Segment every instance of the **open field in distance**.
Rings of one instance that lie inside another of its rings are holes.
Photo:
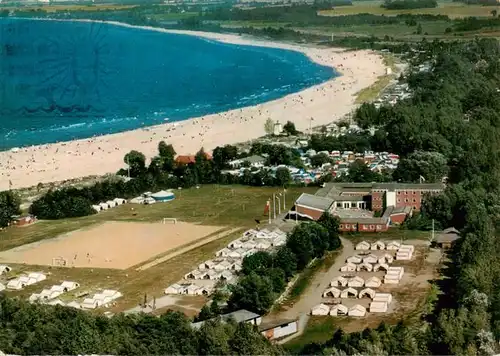
[[[388,10],[381,7],[382,1],[353,1],[353,6],[344,6],[333,8],[335,9],[321,11],[319,15],[328,16],[335,16],[350,15],[364,13],[379,15],[393,16],[401,14],[411,14],[415,15],[419,14],[440,15],[446,15],[452,18],[461,18],[473,16],[478,17],[492,17],[491,10],[500,10],[500,6],[467,5],[463,3],[449,2],[440,2],[437,8],[402,10]]]

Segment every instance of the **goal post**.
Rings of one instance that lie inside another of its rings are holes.
[[[175,218],[163,218],[162,223],[163,221],[163,224],[171,223],[175,224],[177,223],[177,219]]]
[[[55,266],[66,266],[67,264],[67,260],[63,257],[53,257],[52,260],[52,265]]]

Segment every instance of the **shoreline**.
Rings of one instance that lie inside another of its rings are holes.
[[[143,152],[148,159],[156,155],[158,142],[163,140],[173,145],[178,154],[194,154],[202,147],[207,151],[212,151],[216,146],[247,141],[264,136],[264,123],[269,117],[284,124],[288,120],[294,122],[298,130],[308,129],[312,117],[314,126],[324,125],[340,119],[355,108],[356,93],[374,83],[378,77],[385,74],[385,66],[380,55],[368,50],[344,52],[344,49],[291,44],[275,42],[228,34],[180,30],[170,30],[145,26],[136,26],[113,21],[100,21],[108,24],[130,28],[201,37],[205,39],[231,44],[267,47],[296,51],[302,53],[315,63],[332,68],[341,75],[322,83],[268,102],[180,121],[141,128],[134,130],[65,142],[23,147],[16,152],[8,151],[0,151],[0,190],[23,188],[37,185],[39,183],[49,183],[93,175],[102,175],[115,172],[124,166],[123,156],[132,149]],[[61,20],[37,19],[50,21],[97,22],[90,20]]]

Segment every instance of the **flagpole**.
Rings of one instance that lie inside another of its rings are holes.
[[[271,213],[270,206],[268,205],[268,214],[269,220],[269,224],[271,224]],[[269,200],[268,199],[268,203],[269,204]]]
[[[276,205],[275,198],[276,200],[275,194],[274,192],[273,195],[273,209],[274,219],[276,219]]]
[[[284,189],[283,192],[283,210],[284,212],[286,208],[285,205],[286,193],[286,189]]]

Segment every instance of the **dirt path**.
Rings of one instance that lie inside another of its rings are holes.
[[[280,341],[280,343],[284,343],[302,334],[306,326],[309,319],[309,315],[312,307],[322,302],[322,292],[326,289],[333,278],[339,274],[340,267],[344,265],[347,258],[353,255],[355,251],[352,242],[345,238],[341,238],[343,247],[342,253],[336,258],[335,262],[327,272],[320,272],[316,274],[308,287],[304,292],[298,302],[293,305],[290,309],[264,317],[264,321],[269,321],[283,319],[299,319],[298,332]]]
[[[235,233],[242,228],[234,228],[226,231],[219,232],[208,238],[203,238],[197,242],[175,251],[159,258],[140,266],[135,270],[139,271],[143,271],[156,265],[164,262],[177,256],[196,248],[229,235]]]

